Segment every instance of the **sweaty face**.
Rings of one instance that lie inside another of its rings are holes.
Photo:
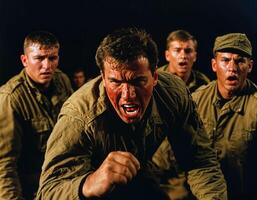
[[[174,41],[170,42],[169,47],[165,52],[165,56],[167,61],[169,62],[169,68],[170,72],[177,75],[183,79],[183,77],[188,75],[191,73],[192,67],[194,63],[196,60],[196,52],[193,41],[191,40],[187,40],[189,41]]]
[[[125,123],[133,123],[137,122],[141,120],[144,114],[152,96],[153,88],[157,83],[158,77],[156,71],[153,76],[152,72],[151,74],[149,63],[147,59],[142,57],[134,61],[127,64],[120,64],[116,62],[113,58],[107,59],[104,63],[104,71],[102,74],[103,81],[107,94],[112,105],[119,116]]]
[[[35,82],[42,85],[43,86],[48,87],[52,79],[54,73],[58,65],[59,58],[58,54],[60,49],[55,47],[51,48],[46,48],[36,44],[33,45],[29,46],[26,50],[24,55],[21,55],[21,59],[22,63],[25,68],[26,72],[31,79]]]
[[[224,98],[228,98],[232,97],[234,93],[240,90],[244,87],[247,77],[248,73],[251,72],[252,68],[253,62],[252,60],[246,57],[241,56],[238,54],[233,53],[229,53],[217,52],[216,57],[215,59],[212,59],[212,68],[214,72],[216,72],[217,79],[219,92],[220,92],[223,97]]]

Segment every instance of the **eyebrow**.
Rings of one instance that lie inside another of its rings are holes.
[[[109,81],[122,82],[120,83],[125,82],[132,83],[136,81],[146,80],[148,78],[144,76],[139,76],[137,77],[136,77],[130,80],[120,80],[112,77],[108,77],[108,78]]]

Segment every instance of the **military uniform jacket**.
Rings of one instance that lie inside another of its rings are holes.
[[[213,81],[208,85],[200,88],[192,95],[198,106],[198,110],[203,122],[208,135],[211,140],[213,145],[217,151],[219,160],[228,186],[229,198],[230,200],[239,199],[257,199],[256,181],[257,179],[257,159],[256,155],[257,149],[257,102],[257,87],[248,79],[246,86],[240,93],[236,95],[230,100],[223,103],[217,90],[217,82]]]
[[[129,151],[135,155],[141,164],[141,169],[136,177],[128,184],[124,186],[117,187],[108,195],[107,199],[159,199],[153,192],[151,185],[151,170],[147,164],[158,147],[167,134],[178,160],[184,168],[189,174],[189,181],[196,196],[200,199],[208,200],[211,199],[226,199],[226,185],[217,161],[215,152],[210,146],[209,141],[199,123],[193,102],[182,80],[173,75],[166,73],[160,73],[158,83],[154,88],[152,100],[141,123],[134,129],[129,125],[122,122],[117,116],[110,103],[104,89],[101,77],[98,77],[90,81],[74,93],[65,103],[60,113],[59,119],[47,143],[47,150],[40,181],[40,186],[37,198],[43,200],[47,199],[56,200],[58,199],[67,200],[83,199],[80,194],[83,183],[88,174],[97,169],[110,152],[119,150],[124,151]]]
[[[199,87],[203,85],[207,85],[210,81],[210,80],[207,76],[200,72],[196,70],[192,70],[188,81],[187,84],[186,84],[191,93],[193,92]],[[165,65],[163,66],[159,68],[158,67],[158,71],[164,71],[169,72],[168,69],[168,65]]]
[[[28,199],[32,199],[37,189],[42,166],[46,147],[46,142],[56,121],[59,112],[65,100],[71,95],[72,91],[70,82],[67,76],[59,70],[56,70],[51,85],[51,94],[48,98],[38,90],[35,85],[26,74],[23,69],[20,73],[11,79],[4,85],[0,89],[0,200]]]

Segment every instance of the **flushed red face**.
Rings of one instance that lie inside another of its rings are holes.
[[[212,68],[214,72],[216,72],[218,87],[219,91],[223,97],[224,98],[228,98],[232,97],[235,93],[243,88],[245,84],[247,77],[248,73],[250,73],[252,69],[253,63],[253,62],[250,58],[244,57],[238,54],[226,52],[217,52],[215,57],[212,61]]]
[[[58,66],[59,58],[59,48],[55,47],[49,48],[47,48],[38,44],[34,44],[34,45],[29,46],[24,53],[24,55],[21,55],[21,60],[26,72],[31,79],[35,82],[45,87],[48,87],[53,77],[53,75],[55,71]]]
[[[147,58],[142,57],[127,64],[121,64],[116,62],[115,59],[111,58],[106,59],[104,63],[104,70],[102,73],[103,83],[110,101],[115,110],[121,119],[126,123],[134,123],[139,121],[142,119],[145,112],[152,96],[153,89],[157,82],[158,76],[155,71],[153,75]]]

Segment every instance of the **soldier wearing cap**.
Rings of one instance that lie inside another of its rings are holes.
[[[256,155],[257,149],[257,88],[255,84],[246,77],[251,71],[253,66],[252,53],[252,46],[246,35],[242,33],[230,33],[216,38],[213,49],[214,57],[212,60],[212,70],[216,73],[217,79],[205,86],[200,87],[197,91],[193,93],[193,98],[197,104],[199,113],[205,127],[207,133],[212,142],[213,147],[216,149],[218,158],[228,186],[228,196],[230,200],[245,199],[257,199],[257,192],[256,188],[257,176],[257,159]]]

